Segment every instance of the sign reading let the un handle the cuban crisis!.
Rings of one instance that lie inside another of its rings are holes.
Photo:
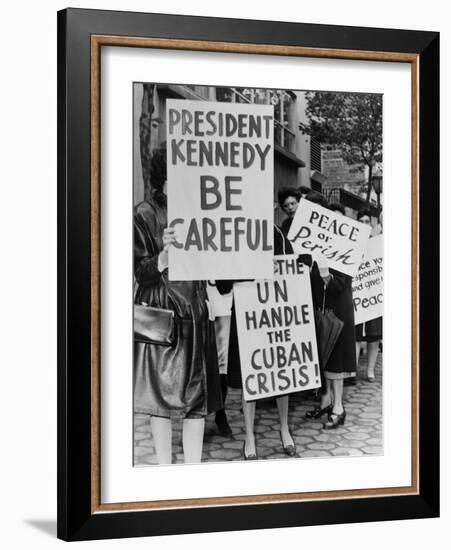
[[[295,255],[276,256],[278,275],[272,280],[236,283],[234,287],[234,294],[244,395],[246,400],[252,400],[316,388],[321,386],[315,327],[315,320],[312,302],[309,268],[302,264],[298,263]]]
[[[169,249],[169,279],[176,280],[272,278],[273,272],[273,106],[180,100],[167,100],[167,145],[168,211],[169,225],[175,229],[176,243]]]

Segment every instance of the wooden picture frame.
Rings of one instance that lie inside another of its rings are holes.
[[[433,517],[439,514],[439,311],[438,269],[439,261],[439,33],[429,32],[335,26],[75,9],[58,12],[58,538],[76,540],[284,527],[292,526]],[[412,482],[410,487],[314,493],[231,497],[134,503],[102,504],[100,500],[100,203],[100,51],[104,46],[149,48],[339,59],[401,62],[410,64],[412,69],[412,363]]]

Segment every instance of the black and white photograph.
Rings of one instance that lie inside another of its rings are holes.
[[[133,253],[133,298],[134,302],[133,361],[133,463],[135,467],[190,463],[346,457],[383,456],[383,247],[383,94],[162,83],[134,82],[133,87]]]
[[[451,520],[451,453],[450,346],[450,236],[451,163],[447,162],[451,145],[451,33],[446,3],[435,0],[405,4],[382,0],[373,6],[357,0],[310,2],[226,2],[167,0],[163,3],[115,0],[26,2],[6,4],[3,19],[2,152],[2,346],[2,546],[6,549],[54,550],[64,542],[83,542],[83,550],[100,548],[186,550],[274,549],[312,547],[353,550],[405,547],[424,550],[432,541],[449,540]]]

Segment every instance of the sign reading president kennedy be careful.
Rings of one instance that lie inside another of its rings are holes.
[[[168,188],[168,224],[175,229],[176,242],[169,250],[169,280],[236,279],[273,278],[273,106],[181,100],[167,100],[167,166]]]

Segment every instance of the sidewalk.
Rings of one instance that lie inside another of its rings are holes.
[[[291,432],[297,448],[298,456],[305,457],[378,455],[383,454],[382,421],[382,375],[381,371],[382,353],[379,353],[376,370],[376,381],[370,382],[365,381],[366,367],[366,355],[361,356],[356,385],[345,387],[344,394],[344,405],[347,413],[345,425],[335,430],[326,431],[321,428],[326,419],[306,421],[304,413],[317,405],[310,394],[300,393],[290,395],[289,419]],[[202,462],[217,462],[243,459],[242,452],[244,437],[244,426],[241,408],[241,392],[237,390],[230,390],[227,399],[227,414],[233,434],[229,439],[218,435],[214,421],[214,414],[208,417],[206,422]],[[274,400],[266,400],[256,407],[255,428],[257,451],[260,459],[271,459],[288,458],[283,452],[279,431],[278,413]],[[153,443],[150,433],[149,416],[136,414],[134,420],[135,465],[140,466],[157,464]],[[174,423],[173,436],[173,463],[183,463],[181,428],[181,422]]]

